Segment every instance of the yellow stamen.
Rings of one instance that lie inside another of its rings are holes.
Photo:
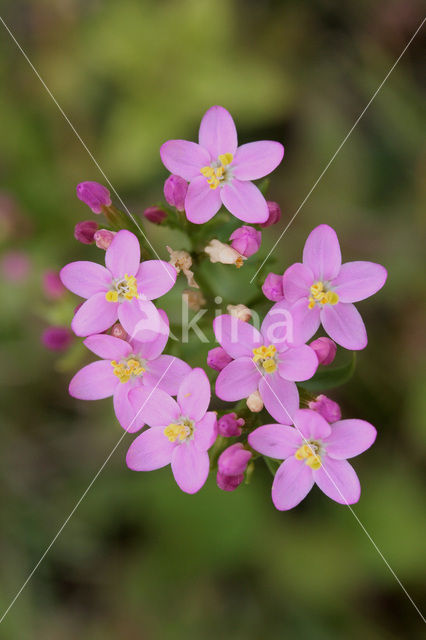
[[[321,457],[316,453],[317,449],[317,445],[313,443],[306,443],[299,448],[294,454],[296,459],[300,461],[305,461],[305,463],[314,470],[318,469],[322,466]]]
[[[137,285],[137,281],[135,276],[130,276],[127,273],[122,280],[113,282],[113,288],[105,293],[105,299],[109,302],[116,302],[124,300],[122,299],[131,300],[134,298],[138,297]]]
[[[185,422],[179,424],[175,423],[172,423],[165,427],[164,432],[163,432],[170,442],[175,442],[178,438],[181,443],[193,434],[193,426]]]
[[[233,160],[233,154],[229,153],[219,155],[218,160],[221,164],[217,167],[211,166],[205,166],[200,169],[200,173],[207,178],[207,181],[211,189],[215,189],[219,186],[221,181],[225,178],[226,174],[226,170],[227,166],[231,164]]]
[[[309,309],[313,309],[316,303],[323,305],[327,304],[336,305],[339,300],[338,294],[334,291],[330,290],[326,290],[324,283],[321,281],[316,281],[310,288],[310,294],[308,306]]]
[[[118,292],[114,290],[111,290],[106,293],[105,297],[108,302],[117,302],[118,300]]]
[[[129,358],[126,362],[126,360],[119,362],[114,360],[110,362],[113,368],[113,372],[119,379],[120,383],[126,383],[130,380],[132,376],[135,377],[142,375],[145,371],[145,368],[141,365],[140,361],[134,358]]]
[[[277,365],[274,359],[271,358],[264,361],[263,366],[264,370],[268,373],[272,373],[277,369]]]

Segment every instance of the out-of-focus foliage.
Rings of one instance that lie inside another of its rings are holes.
[[[158,200],[166,173],[157,154],[160,144],[170,137],[194,139],[201,114],[214,103],[224,104],[236,118],[242,141],[271,138],[286,144],[285,160],[272,178],[269,196],[282,204],[284,228],[419,24],[422,5],[416,1],[345,2],[193,0],[4,1],[1,14],[124,201],[137,214]],[[350,511],[314,491],[299,508],[288,514],[276,513],[270,501],[270,475],[259,464],[249,485],[225,495],[212,480],[193,498],[179,492],[167,470],[141,475],[126,470],[124,456],[132,436],[126,436],[1,626],[1,637],[13,639],[206,638],[383,638],[420,637],[420,618]],[[1,26],[0,53],[1,100],[0,187],[15,203],[0,206],[2,310],[0,316],[0,357],[2,525],[0,535],[3,563],[0,600],[5,609],[122,434],[108,400],[94,404],[74,401],[67,396],[67,383],[82,354],[78,342],[61,357],[44,351],[39,339],[47,317],[53,324],[67,322],[77,301],[70,296],[53,311],[41,290],[42,272],[78,258],[101,260],[100,250],[75,243],[72,233],[75,223],[91,214],[75,197],[75,184],[83,179],[105,181],[6,31]],[[420,41],[418,36],[281,241],[276,253],[275,272],[299,259],[306,233],[323,221],[337,228],[345,258],[375,260],[389,268],[389,280],[380,295],[359,305],[368,326],[369,347],[359,355],[354,379],[332,396],[341,403],[345,417],[362,417],[376,425],[380,434],[374,447],[354,463],[363,484],[362,499],[353,509],[415,601],[421,604],[423,520],[421,478],[425,417],[425,380],[421,365],[424,294],[422,218],[425,203]],[[151,227],[149,237],[164,258],[166,241],[179,248],[180,236]],[[249,272],[242,269],[239,291],[227,290],[223,296],[236,303],[250,300]],[[8,268],[12,249],[30,263],[16,282]],[[276,228],[264,232],[264,247],[276,240]],[[217,264],[217,275],[226,283],[226,267]]]

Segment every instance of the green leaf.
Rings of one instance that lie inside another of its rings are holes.
[[[352,351],[352,358],[346,363],[337,367],[321,367],[313,377],[313,378],[308,381],[304,382],[301,386],[308,391],[315,392],[323,391],[340,386],[349,381],[355,371],[356,361],[356,353]]]

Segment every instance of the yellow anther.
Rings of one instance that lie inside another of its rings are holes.
[[[218,156],[218,158],[224,168],[227,165],[231,164],[233,160],[233,154],[229,153],[225,153]]]
[[[306,464],[314,470],[315,470],[319,469],[322,465],[321,458],[317,455],[312,455],[306,460]]]
[[[310,294],[308,306],[309,309],[313,309],[316,303],[323,305],[328,304],[335,305],[339,301],[339,297],[337,293],[333,291],[326,289],[322,281],[316,281],[310,288]]]
[[[139,360],[135,358],[129,358],[126,362],[126,360],[119,362],[114,360],[110,362],[113,368],[113,372],[119,379],[120,383],[127,383],[132,377],[136,377],[141,375],[145,372],[145,368],[141,364]]]
[[[276,353],[276,348],[274,345],[270,345],[267,347],[263,345],[252,350],[254,355],[253,360],[255,363],[262,360],[266,360],[274,357]]]
[[[206,166],[200,169],[200,173],[206,177],[211,177],[215,175],[215,172],[213,168],[214,167]]]
[[[332,305],[336,305],[338,303],[339,299],[339,297],[337,293],[333,291],[328,291],[326,295],[327,299],[327,302]]]
[[[163,434],[167,437],[170,442],[175,442],[178,438],[181,442],[191,435],[191,428],[184,424],[180,424],[172,423],[165,427]]]
[[[120,302],[124,299],[128,300],[132,300],[133,298],[138,297],[137,285],[137,281],[135,276],[130,276],[126,273],[124,277],[121,281],[114,281],[112,285],[113,287],[110,291],[106,292],[105,299],[109,302]]]
[[[306,443],[299,448],[294,454],[296,459],[300,461],[305,461],[305,463],[314,470],[318,469],[322,466],[321,457],[316,452],[319,446],[314,443]]]
[[[118,292],[115,290],[109,290],[105,295],[105,299],[109,302],[117,302],[118,300]]]
[[[271,358],[264,361],[263,366],[264,370],[268,373],[272,373],[277,369],[277,365],[274,359]]]
[[[232,163],[233,159],[233,154],[229,153],[219,155],[218,159],[221,164],[218,166],[206,166],[201,168],[200,171],[201,174],[206,177],[210,188],[215,189],[220,185],[221,181],[225,178],[226,174],[226,169],[228,165]]]

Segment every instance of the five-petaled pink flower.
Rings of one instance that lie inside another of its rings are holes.
[[[84,342],[85,346],[102,359],[83,367],[71,380],[69,390],[71,396],[83,400],[95,400],[113,396],[115,413],[122,427],[130,432],[134,432],[140,429],[143,423],[136,414],[129,399],[129,393],[132,389],[143,386],[151,389],[157,387],[172,395],[177,393],[182,378],[191,371],[190,366],[179,358],[168,355],[161,355],[168,339],[168,320],[164,311],[158,310],[164,323],[163,329],[155,340],[144,343],[134,339],[125,340],[104,334],[89,336]]]
[[[216,412],[207,412],[211,395],[209,380],[203,370],[196,368],[183,378],[177,394],[177,401],[165,392],[160,390],[139,387],[131,392],[130,397],[136,412],[140,417],[142,422],[148,424],[150,428],[137,437],[128,450],[126,461],[129,468],[136,471],[149,471],[161,468],[170,464],[177,484],[183,491],[192,494],[200,490],[208,477],[209,469],[209,459],[208,450],[215,441],[217,434]]]
[[[148,302],[165,294],[173,287],[177,276],[175,268],[170,264],[160,260],[151,260],[140,263],[140,246],[137,237],[127,230],[121,230],[116,234],[105,255],[105,267],[89,261],[79,261],[68,264],[60,272],[62,283],[72,292],[87,299],[78,310],[73,319],[71,326],[77,336],[86,336],[102,332],[106,330],[119,319],[122,324],[126,325],[126,316],[132,312],[132,307],[137,304],[141,320],[145,318],[146,332],[144,338],[148,340],[156,337],[158,316],[154,305]]]
[[[276,472],[272,488],[272,501],[278,510],[288,510],[300,503],[309,492],[315,483],[329,497],[339,503],[346,505],[356,503],[360,496],[360,485],[356,472],[346,460],[362,453],[372,445],[376,437],[376,429],[366,421],[355,419],[341,420],[330,425],[320,414],[308,409],[300,409],[294,415],[294,427],[281,424],[268,424],[255,429],[248,437],[250,446],[263,455],[284,461]]]
[[[365,261],[356,261],[342,264],[339,242],[335,231],[327,225],[323,224],[315,228],[307,238],[303,252],[303,263],[295,263],[286,270],[283,277],[283,285],[285,300],[293,304],[292,309],[295,325],[295,333],[303,343],[313,336],[321,324],[332,339],[343,347],[353,350],[362,350],[367,344],[367,336],[365,326],[359,313],[353,303],[364,299],[372,295],[382,288],[387,278],[387,271],[382,265]],[[283,303],[279,302],[275,307],[279,308]]]
[[[259,179],[267,175],[279,165],[283,157],[284,149],[280,143],[272,141],[262,141],[245,144],[238,147],[236,127],[230,113],[221,106],[213,106],[203,116],[199,131],[199,144],[184,140],[170,140],[162,145],[160,152],[163,163],[170,172],[190,182],[185,201],[185,210],[188,218],[192,223],[200,224],[208,221],[217,213],[222,204],[236,217],[244,222],[257,223],[267,222],[269,215],[269,210],[265,199],[260,191],[251,181]]]
[[[273,308],[266,316],[262,324],[260,332],[253,326],[230,315],[222,315],[215,319],[213,326],[216,338],[233,361],[226,365],[219,374],[216,383],[216,395],[224,401],[235,401],[247,397],[258,389],[268,412],[277,420],[286,424],[291,424],[294,413],[299,408],[299,395],[295,381],[309,380],[314,374],[319,363],[315,351],[305,344],[295,346],[282,330],[282,319],[284,314],[291,330],[291,316],[287,308],[277,313]]]

